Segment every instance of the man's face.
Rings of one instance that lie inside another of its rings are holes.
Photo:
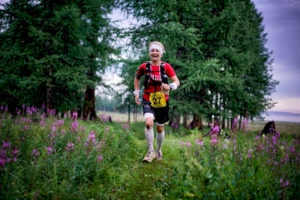
[[[161,54],[159,50],[154,48],[150,51],[150,56],[151,60],[155,61],[159,61],[161,58]]]

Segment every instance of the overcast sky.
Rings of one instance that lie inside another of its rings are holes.
[[[274,79],[280,82],[277,87],[277,91],[272,94],[273,99],[278,102],[272,110],[277,111],[283,111],[287,112],[300,113],[300,36],[300,0],[252,0],[255,4],[259,12],[261,12],[264,19],[263,23],[265,27],[265,31],[268,35],[268,41],[266,45],[269,49],[273,51],[272,58],[274,59],[273,68]]]

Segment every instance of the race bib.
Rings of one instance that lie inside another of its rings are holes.
[[[166,102],[164,92],[163,94],[160,90],[159,92],[150,93],[150,95],[149,99],[151,103],[151,106],[157,108],[161,108],[166,106],[167,105]]]

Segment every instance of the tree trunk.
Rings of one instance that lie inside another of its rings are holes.
[[[225,119],[227,120],[227,129],[230,129],[230,122],[229,118]]]
[[[129,97],[128,108],[128,123],[130,123],[130,111],[131,113],[130,108],[130,99]]]
[[[239,123],[238,126],[238,130],[241,130],[241,124],[242,118],[241,116],[238,122]]]
[[[183,124],[186,129],[188,129],[188,124],[187,119],[188,121],[188,115],[186,111],[184,114],[184,117]]]
[[[222,129],[225,129],[225,117],[222,117],[221,121],[222,120],[222,122],[221,122],[222,124]]]
[[[46,110],[51,109],[51,88],[49,85],[47,88],[47,95],[46,106]]]
[[[175,115],[176,125],[177,129],[179,129],[180,123],[180,114],[176,113]]]
[[[95,109],[95,89],[89,86],[87,86],[85,93],[84,102],[83,115],[83,119],[86,120],[88,119],[93,120],[97,119],[97,117]]]

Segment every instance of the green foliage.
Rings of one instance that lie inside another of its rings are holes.
[[[75,0],[69,1],[52,1],[47,0],[39,1],[28,1],[11,1],[4,5],[4,9],[0,11],[1,20],[0,45],[1,49],[0,58],[1,59],[0,70],[1,104],[8,105],[10,110],[16,106],[20,106],[26,104],[40,106],[44,103],[47,108],[55,108],[60,111],[64,112],[69,109],[76,110],[81,107],[84,91],[87,85],[92,86],[97,83],[101,83],[101,79],[96,75],[96,72],[103,73],[108,64],[112,61],[108,56],[117,52],[111,45],[113,34],[116,30],[110,24],[107,14],[111,12],[113,1],[101,1],[97,0],[79,1]]]
[[[259,114],[274,105],[269,97],[278,83],[272,79],[270,52],[265,46],[266,36],[262,23],[262,18],[251,1],[201,1],[197,0],[187,1],[175,1],[171,0],[148,2],[140,2],[129,0],[122,0],[119,4],[122,9],[136,17],[139,23],[130,29],[131,43],[135,49],[144,49],[150,41],[156,40],[160,41],[165,45],[166,53],[162,60],[169,62],[173,67],[182,84],[177,91],[171,91],[171,110],[178,112],[201,116],[210,120],[212,115],[225,118],[230,118],[235,115],[239,115],[252,118],[261,115]],[[149,59],[147,51],[142,51],[141,56],[133,61],[127,61],[122,75],[127,81],[123,83],[132,91],[133,82],[130,82],[138,65]]]

